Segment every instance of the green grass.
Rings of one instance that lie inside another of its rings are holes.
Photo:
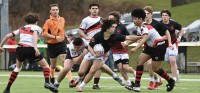
[[[31,71],[25,72],[24,71],[19,74],[20,75],[40,75],[40,77],[30,77],[18,76],[18,77],[12,87],[11,90],[12,93],[50,93],[49,90],[47,90],[43,88],[43,84],[44,80],[42,76],[42,72],[29,72]],[[99,90],[93,90],[92,87],[93,80],[87,84],[85,88],[84,89],[84,93],[125,93],[133,93],[133,91],[129,91],[124,88],[121,86],[111,78],[101,78],[99,85],[101,86],[101,89]],[[200,80],[196,81],[187,81],[183,79],[200,79],[200,75],[190,74],[189,75],[181,74],[181,79],[183,80],[179,83],[177,83],[175,89],[171,92],[174,93],[199,93],[200,89],[199,86]],[[151,90],[151,91],[147,89],[148,84],[149,80],[147,79],[143,79],[141,82],[141,93],[166,93],[166,89],[165,85],[168,83],[165,81],[163,81],[163,85],[157,90]],[[69,81],[66,79],[64,79],[59,88],[60,93],[77,93],[76,90],[76,88],[69,88],[68,85]],[[4,71],[0,71],[1,75],[0,76],[0,92],[2,92],[6,86],[9,76],[10,72]],[[148,78],[148,75],[145,73],[142,78]],[[110,77],[107,74],[103,73],[102,76]],[[77,73],[73,73],[73,75],[77,75]],[[130,77],[133,77],[131,76],[133,75],[129,74]],[[3,75],[8,75],[6,76],[1,76]]]

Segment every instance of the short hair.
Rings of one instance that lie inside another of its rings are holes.
[[[59,7],[59,5],[57,4],[51,4],[49,7],[50,11],[51,9],[51,8],[56,6]]]
[[[116,19],[118,23],[121,16],[120,12],[116,11],[112,11],[108,13],[110,14],[108,15],[113,15]]]
[[[152,6],[145,6],[143,9],[147,11],[152,14],[153,14],[153,10]]]
[[[35,13],[33,13],[29,12],[31,13],[26,14],[24,17],[25,22],[29,24],[35,24],[38,20],[39,22],[39,15]]]
[[[139,8],[138,9],[134,9],[131,13],[131,16],[134,17],[138,18],[142,18],[142,20],[145,20],[146,15],[143,9]]]
[[[104,32],[112,26],[112,24],[116,24],[118,22],[114,19],[106,19],[108,18],[102,20],[102,23],[103,21],[101,32]]]
[[[97,6],[99,9],[99,5],[95,3],[93,3],[89,5],[89,9],[91,9],[92,6]]]
[[[72,43],[76,46],[81,46],[83,44],[83,40],[79,37],[78,37],[74,39]]]
[[[165,9],[166,10],[162,10],[160,14],[162,16],[163,13],[167,13],[169,17],[170,16],[171,18],[171,12],[169,10]]]

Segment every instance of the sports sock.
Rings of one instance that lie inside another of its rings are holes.
[[[10,88],[13,83],[17,77],[17,76],[19,72],[16,72],[12,71],[12,72],[9,79],[6,89],[9,90],[10,90]]]
[[[45,83],[49,83],[50,73],[50,69],[48,68],[44,68],[43,70],[45,81]]]
[[[139,85],[140,85],[140,81],[143,73],[143,65],[138,65],[136,69],[137,73],[136,71],[136,76],[135,83]]]
[[[171,78],[170,78],[166,71],[160,68],[157,72],[156,70],[156,73],[166,80],[168,81],[168,83],[173,79]]]
[[[98,85],[100,79],[101,78],[98,77],[94,78],[94,85]]]

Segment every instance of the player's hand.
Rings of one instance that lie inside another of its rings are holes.
[[[177,42],[180,43],[181,42],[181,38],[177,38]]]
[[[67,41],[70,42],[71,42],[71,40],[68,36],[67,38]]]
[[[0,49],[0,53],[4,52],[4,50],[1,46]]]
[[[58,42],[62,42],[63,40],[61,36],[56,36],[56,38],[55,38]]]
[[[129,54],[131,54],[135,53],[137,49],[136,48],[132,48],[129,52]]]
[[[35,52],[35,55],[38,56],[40,55],[40,50],[39,52],[38,48],[34,48]]]
[[[169,47],[172,51],[174,48],[175,47],[171,44],[169,44]]]
[[[123,42],[121,42],[121,44],[124,48],[127,47],[128,47],[128,43],[125,41]]]
[[[85,48],[82,53],[84,55],[86,55],[88,52],[87,48],[86,50]]]

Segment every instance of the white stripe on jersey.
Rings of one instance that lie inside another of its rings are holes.
[[[34,47],[33,37],[32,34],[28,33],[20,33],[20,30],[21,28],[13,32],[16,36],[19,35],[20,35],[20,39],[19,43],[22,44],[27,45],[33,47]],[[41,27],[40,27],[37,25],[29,25],[31,24],[23,26],[26,28],[26,27],[30,27],[32,31],[37,31],[39,34],[40,35],[42,31]]]

